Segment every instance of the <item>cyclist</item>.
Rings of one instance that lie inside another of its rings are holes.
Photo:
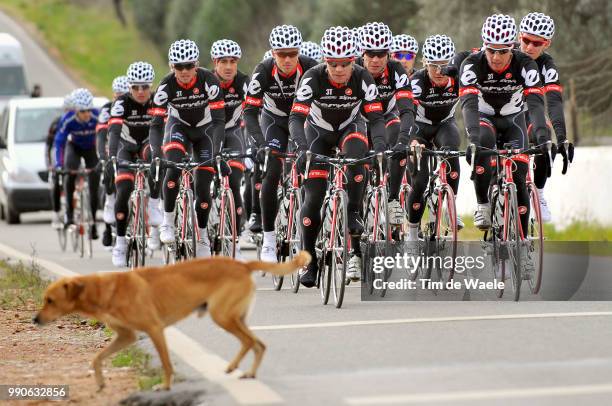
[[[426,38],[422,48],[424,68],[415,72],[411,79],[413,95],[417,106],[415,126],[409,140],[401,137],[398,144],[404,146],[409,144],[412,148],[419,144],[429,149],[446,147],[451,150],[458,150],[460,146],[460,135],[454,116],[459,100],[459,84],[457,76],[458,68],[450,69],[449,64],[454,63],[460,65],[461,60],[455,60],[455,47],[451,38],[445,35],[434,35]],[[429,161],[426,159],[421,162],[420,170],[412,180],[413,191],[409,195],[407,203],[408,211],[408,241],[418,241],[418,226],[424,211],[423,195],[427,187],[429,179]],[[460,171],[459,158],[455,157],[448,160],[450,169],[447,179],[456,196],[458,190]],[[459,230],[464,227],[463,222],[457,216],[457,226]],[[448,73],[452,69],[453,74]]]
[[[149,136],[154,158],[159,150],[159,141],[163,132],[163,151],[167,160],[180,163],[191,146],[193,158],[196,162],[211,162],[196,168],[195,175],[196,212],[200,238],[196,248],[196,256],[210,256],[210,244],[206,228],[211,201],[210,186],[215,172],[213,158],[223,147],[225,117],[223,95],[220,89],[220,82],[212,72],[198,66],[199,50],[194,41],[181,39],[172,43],[169,49],[168,59],[172,70],[160,83],[153,99],[152,119]],[[164,216],[160,231],[160,238],[163,243],[169,244],[175,241],[174,211],[179,189],[180,170],[170,167],[166,171],[163,186]],[[229,175],[230,168],[223,162],[221,168],[224,176]],[[167,122],[163,131],[163,118],[167,114]]]
[[[416,71],[414,67],[419,48],[418,43],[414,37],[404,34],[393,35],[393,41],[391,47],[391,56],[393,60],[400,62],[408,74],[412,76]]]
[[[139,159],[151,162],[151,149],[149,143],[149,129],[152,117],[152,100],[151,87],[155,74],[152,65],[146,62],[139,61],[131,64],[128,68],[127,75],[130,88],[130,92],[117,98],[112,104],[109,122],[109,156],[115,159],[119,164],[133,162]],[[126,266],[126,233],[129,216],[129,200],[134,187],[134,171],[124,168],[118,168],[115,177],[115,184],[117,195],[114,209],[115,213],[117,238],[112,253],[113,266],[122,267]],[[150,196],[148,200],[148,224],[152,227],[148,243],[149,248],[156,249],[160,247],[158,229],[162,219],[159,197],[159,189],[153,181],[154,177],[149,175],[149,182]]]
[[[233,40],[224,39],[213,42],[210,53],[214,64],[214,73],[220,81],[225,105],[225,136],[224,147],[234,152],[244,153],[246,149],[246,144],[241,127],[242,107],[248,87],[249,80],[248,76],[238,70],[238,62],[242,55],[240,45]],[[227,162],[232,169],[229,181],[234,198],[236,214],[236,223],[238,230],[242,224],[243,202],[240,187],[246,168],[244,160],[240,159]],[[240,246],[236,244],[236,258],[241,257]]]
[[[66,117],[56,135],[54,144],[56,157],[56,167],[72,171],[78,170],[83,157],[86,168],[91,170],[89,176],[90,205],[93,222],[89,231],[92,239],[98,239],[95,221],[98,203],[99,174],[95,169],[98,163],[95,141],[96,141],[95,129],[98,119],[98,110],[93,108],[93,96],[89,90],[84,88],[79,88],[72,92],[72,100],[75,113]],[[73,209],[73,201],[72,197],[75,189],[76,173],[67,173],[65,180],[66,212],[65,225],[74,224]]]
[[[298,83],[305,72],[318,63],[312,59],[298,54],[303,39],[297,28],[289,25],[274,27],[269,37],[269,42],[273,52],[273,58],[267,59],[257,65],[252,74],[245,105],[244,116],[248,135],[259,149],[258,156],[260,162],[264,160],[264,147],[268,147],[273,151],[286,152],[289,139],[288,119]],[[277,190],[282,170],[282,160],[270,159],[262,182],[261,195],[261,205],[263,225],[263,240],[261,260],[276,262],[276,233],[274,229],[276,214],[278,209]],[[258,227],[259,220],[256,216],[251,230]]]
[[[382,152],[386,149],[383,107],[379,99],[377,86],[367,69],[355,64],[354,50],[355,46],[350,29],[346,27],[331,27],[325,31],[321,43],[325,62],[309,70],[302,79],[289,119],[291,137],[297,145],[298,157],[298,166],[301,172],[305,171],[306,150],[329,156],[334,147],[338,147],[350,158],[363,158],[369,150],[365,121],[360,112],[368,119],[375,152]],[[328,165],[314,163],[309,167],[308,179],[304,182],[305,198],[301,213],[303,247],[315,257],[315,243],[321,222],[321,207],[327,187]],[[359,248],[359,240],[364,228],[360,213],[365,187],[365,169],[362,165],[348,167],[346,171],[348,202],[348,226],[351,236],[352,251],[347,270],[347,278],[358,280],[361,273],[361,254]],[[313,260],[300,278],[301,283],[308,287],[314,286],[318,272],[317,261]]]
[[[53,149],[55,137],[63,122],[70,115],[74,114],[72,104],[72,93],[68,93],[64,98],[63,103],[63,113],[53,120],[48,130],[46,141],[46,157],[47,167],[50,169],[54,167],[54,158]],[[55,173],[51,173],[51,195],[53,212],[52,223],[52,228],[57,228],[62,227],[62,220],[60,215],[61,201],[61,189],[58,175]]]
[[[481,34],[484,45],[484,50],[470,55],[462,62],[460,74],[460,97],[466,129],[470,142],[476,146],[477,152],[481,146],[492,149],[499,145],[511,143],[513,148],[518,149],[525,148],[528,144],[523,105],[525,99],[528,106],[538,145],[545,143],[549,138],[544,115],[544,104],[542,86],[535,61],[520,51],[513,49],[517,31],[514,19],[508,15],[496,14],[487,18],[483,25]],[[474,168],[474,182],[478,205],[474,218],[474,223],[479,229],[486,230],[491,226],[491,209],[488,197],[488,190],[492,174],[491,161],[489,157],[476,154],[475,162],[471,162],[471,152],[468,147],[467,155],[468,161]],[[517,197],[523,230],[527,230],[527,223],[529,216],[529,200],[526,184],[529,156],[519,155],[513,158],[516,165],[514,172],[514,180],[517,186]],[[542,145],[542,152],[547,155],[546,145]]]
[[[563,143],[567,140],[563,106],[563,91],[556,66],[552,57],[545,51],[549,48],[554,33],[555,27],[553,19],[545,14],[532,12],[526,15],[521,21],[519,31],[520,49],[535,60],[544,90],[548,114],[556,135],[559,152],[567,163],[568,158],[566,148]],[[542,220],[548,223],[551,219],[551,214],[544,196],[543,190],[547,179],[546,163],[543,156],[535,156],[534,182],[538,190]],[[534,134],[528,126],[528,132],[532,139]],[[527,123],[530,123],[530,114],[526,112]]]
[[[364,66],[373,77],[378,89],[379,98],[382,103],[386,130],[386,140],[388,149],[395,147],[400,133],[402,138],[408,139],[411,129],[414,124],[414,107],[412,91],[409,77],[400,62],[389,59],[389,53],[392,43],[392,32],[386,24],[374,22],[364,25],[359,31],[359,43],[364,58],[356,60],[358,65]],[[399,201],[399,191],[401,184],[405,160],[398,157],[393,157],[390,162],[389,175],[389,223],[395,225],[403,223],[405,213]]]
[[[264,54],[262,58],[262,62],[269,58],[272,58],[273,56],[272,50],[267,50]]]
[[[355,52],[354,54],[355,58],[360,58],[364,55],[361,49],[361,45],[359,40],[360,34],[359,34],[362,27],[353,27],[355,28],[351,28],[351,34],[355,42]]]
[[[322,52],[320,46],[316,42],[306,41],[301,44],[300,50],[300,54],[311,58],[318,62],[322,62]]]
[[[129,84],[126,76],[118,76],[112,81],[113,100],[108,102],[102,106],[98,119],[98,124],[96,127],[96,142],[98,154],[98,158],[102,161],[106,161],[108,157],[107,152],[108,122],[110,118],[110,112],[113,101],[122,95],[129,92]],[[103,233],[102,242],[103,246],[108,247],[112,246],[112,230],[111,226],[115,223],[115,215],[114,211],[115,201],[115,189],[111,177],[106,176],[104,179],[105,197],[103,211],[103,218],[105,225],[105,229]]]

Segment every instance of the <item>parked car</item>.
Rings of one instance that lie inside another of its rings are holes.
[[[46,165],[45,152],[47,131],[53,119],[62,113],[63,98],[43,98],[11,99],[5,107],[0,118],[0,218],[4,219],[10,224],[20,223],[20,213],[45,210],[51,210],[50,188],[48,181],[48,169]],[[104,98],[94,98],[94,105],[99,108],[108,100]]]

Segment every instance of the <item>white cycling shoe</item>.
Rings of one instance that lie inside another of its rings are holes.
[[[153,226],[152,225],[150,232],[149,238],[147,240],[147,247],[152,250],[156,250],[160,249],[161,245],[160,235],[159,231],[159,227]]]
[[[400,225],[404,223],[405,217],[405,212],[403,208],[398,200],[390,200],[388,206],[389,220],[389,224],[396,225]]]
[[[127,267],[127,260],[126,256],[127,250],[127,244],[125,240],[125,236],[121,241],[121,237],[118,237],[115,245],[112,250],[112,262],[115,267]]]
[[[201,258],[206,258],[211,256],[211,248],[209,239],[208,235],[206,231],[202,232],[201,232],[199,241],[197,242],[196,251],[196,257]]]
[[[108,224],[112,224],[115,223],[115,213],[114,209],[116,198],[114,193],[106,196],[103,211],[103,221]]]
[[[270,232],[264,232],[264,236],[261,253],[260,257],[262,261],[271,262],[275,263],[278,262],[276,250],[276,234],[274,231]]]
[[[491,208],[489,203],[485,204],[478,204],[478,208],[474,215],[474,224],[478,229],[483,230],[488,230],[491,226]]]
[[[362,264],[362,258],[356,255],[354,255],[349,259],[346,274],[346,278],[351,281],[359,281],[361,276]]]
[[[159,228],[160,239],[162,243],[167,244],[171,244],[175,242],[176,236],[175,228],[173,224],[162,224]]]
[[[149,198],[148,203],[148,224],[151,226],[158,226],[162,224],[163,218],[162,212],[160,208],[160,200],[158,199]]]

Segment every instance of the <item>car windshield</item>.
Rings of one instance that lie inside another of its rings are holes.
[[[0,96],[4,96],[28,94],[23,69],[21,66],[0,66]]]
[[[62,113],[61,107],[53,108],[48,107],[44,108],[18,108],[16,112],[15,133],[15,143],[44,142],[46,139],[48,130],[53,120]]]

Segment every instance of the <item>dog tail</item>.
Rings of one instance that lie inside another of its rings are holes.
[[[259,270],[268,272],[280,276],[288,274],[293,272],[297,269],[305,266],[309,264],[311,260],[311,255],[306,251],[301,251],[289,262],[275,263],[260,261],[249,261],[244,263],[250,271],[254,271]]]

